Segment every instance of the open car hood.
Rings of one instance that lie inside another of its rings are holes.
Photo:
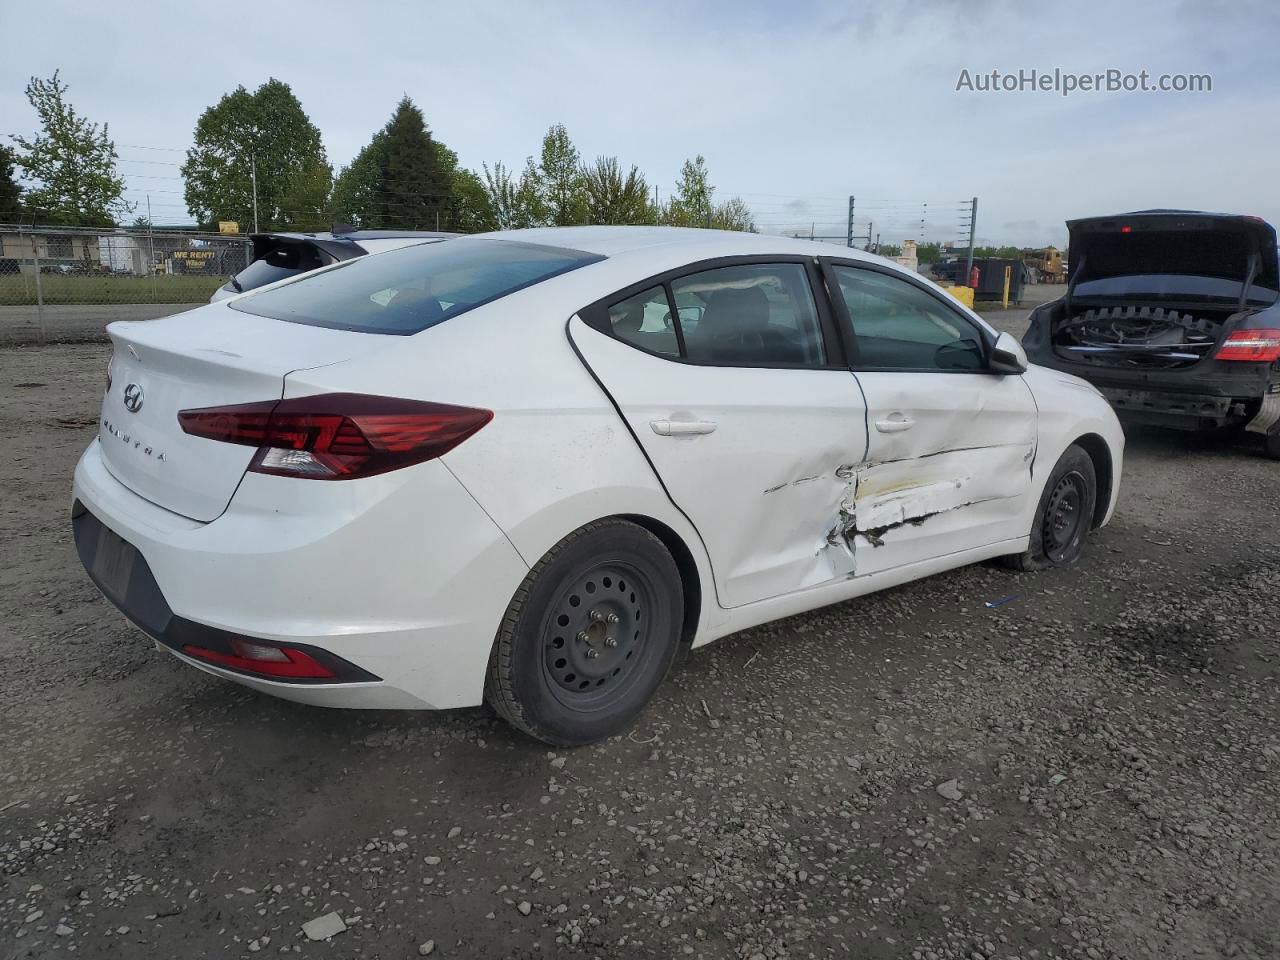
[[[1252,268],[1251,285],[1273,291],[1280,290],[1280,266],[1277,255],[1276,229],[1262,219],[1248,216],[1176,210],[1151,210],[1069,221],[1069,282],[1072,286],[1089,281],[1118,277],[1175,275],[1216,278],[1242,285]]]

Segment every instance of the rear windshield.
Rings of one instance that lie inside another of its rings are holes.
[[[331,257],[322,256],[315,248],[308,244],[288,244],[272,249],[261,258],[253,262],[235,276],[232,287],[238,291],[247,291],[314,269],[333,261]]]
[[[604,258],[580,251],[511,241],[461,238],[439,243],[417,245],[356,259],[281,287],[234,301],[230,306],[239,311],[295,323],[372,333],[411,335],[468,310],[554,276]]]
[[[1216,277],[1160,274],[1137,274],[1110,277],[1078,283],[1074,294],[1081,297],[1166,297],[1170,298],[1238,301],[1242,292],[1243,282]],[[1247,299],[1252,302],[1270,303],[1277,299],[1277,292],[1257,284],[1251,284]]]

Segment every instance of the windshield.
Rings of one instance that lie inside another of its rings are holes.
[[[296,282],[235,301],[231,308],[244,312],[295,323],[372,333],[406,335],[417,333],[449,318],[533,284],[604,258],[575,250],[509,241],[462,238],[443,243],[416,245],[351,261],[341,269],[318,273]]]

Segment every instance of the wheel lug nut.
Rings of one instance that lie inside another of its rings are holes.
[[[617,642],[616,638],[612,637],[606,637],[604,643],[606,647],[612,648],[617,646]]]
[[[604,614],[594,608],[589,611],[589,618],[593,621],[601,621],[605,619]]]
[[[609,613],[605,619],[610,624],[617,624],[619,621],[619,616],[615,613]]]
[[[599,652],[593,647],[587,648],[586,655],[588,659],[593,659],[599,656]]]
[[[589,642],[589,636],[586,631],[582,631],[577,634],[577,639],[582,642]]]

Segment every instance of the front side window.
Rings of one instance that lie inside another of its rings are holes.
[[[964,318],[912,283],[880,272],[836,265],[833,269],[843,302],[847,308],[858,355],[858,368],[870,370],[922,370],[977,371],[985,369],[985,351],[978,330]]]
[[[415,245],[350,260],[329,270],[304,275],[298,281],[235,300],[228,306],[239,311],[302,324],[372,333],[407,335],[417,333],[452,317],[536,283],[604,258],[580,251],[519,242],[468,238],[460,238],[438,243]]]

